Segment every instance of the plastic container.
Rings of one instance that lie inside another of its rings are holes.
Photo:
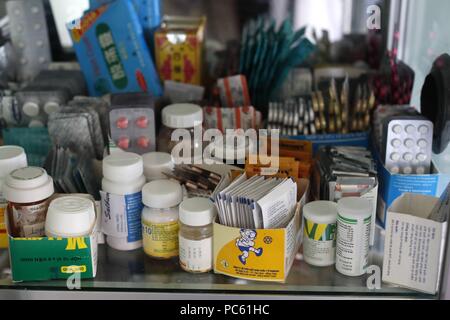
[[[212,271],[213,263],[213,256],[212,252],[213,238],[213,224],[216,214],[216,210],[213,203],[209,199],[203,198],[191,198],[183,201],[180,205],[179,210],[180,220],[179,243],[179,250],[180,266],[186,271],[194,273],[202,273]]]
[[[142,191],[142,199],[145,206],[142,213],[143,244],[145,253],[151,257],[159,259],[169,259],[178,256],[178,233],[179,229],[178,218],[178,209],[179,205],[183,199],[183,193],[181,185],[178,182],[170,180],[155,180],[145,185]]]
[[[174,163],[170,154],[161,152],[152,152],[143,155],[144,174],[148,182],[155,180],[159,180],[168,178],[162,173],[171,173],[174,168]]]
[[[142,188],[145,184],[145,178],[143,174],[143,161],[141,156],[131,153],[122,152],[106,157],[103,161],[102,198],[102,230],[107,235],[106,240],[107,244],[114,249],[125,251],[134,250],[142,247],[141,213],[142,209]]]
[[[336,251],[336,269],[341,273],[348,276],[360,276],[365,274],[368,265],[370,236],[371,230],[372,206],[369,200],[362,198],[350,197],[339,200],[338,205],[338,209]]]
[[[162,126],[158,138],[158,151],[171,154],[175,159],[181,159],[185,162],[199,155],[202,155],[203,147],[202,139],[203,135],[203,111],[200,106],[192,104],[173,104],[166,107],[162,110]],[[176,150],[176,154],[172,154],[172,150],[180,143],[178,139],[172,142],[172,135],[176,129],[185,129],[191,138],[190,143],[191,155],[180,154],[179,150]]]
[[[305,205],[303,209],[304,228],[303,243],[303,255],[306,262],[311,265],[321,267],[333,265],[335,263],[336,251],[337,203],[327,201],[315,201]]]
[[[78,196],[65,196],[52,200],[50,203],[47,214],[45,226],[45,232],[48,237],[60,237],[64,238],[89,236],[95,224],[96,216],[94,202],[86,198]]]
[[[50,197],[54,194],[53,180],[44,169],[36,167],[26,167],[12,171],[7,177],[3,189],[4,195],[8,203],[8,217],[12,237],[41,237],[45,235],[45,221]]]

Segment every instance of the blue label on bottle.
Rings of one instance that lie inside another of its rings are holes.
[[[142,192],[137,193],[128,195],[125,195],[125,203],[127,222],[127,228],[128,232],[127,241],[129,242],[133,242],[142,240],[141,216],[143,207],[142,200]]]

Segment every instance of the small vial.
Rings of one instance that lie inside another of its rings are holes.
[[[144,129],[148,127],[149,121],[147,117],[143,116],[139,117],[136,121],[136,125],[140,128]]]
[[[403,157],[404,160],[409,162],[410,161],[414,160],[413,159],[413,154],[409,153],[405,153]]]
[[[125,117],[120,117],[116,122],[116,124],[117,128],[122,129],[127,129],[128,127],[129,122],[127,118]]]
[[[408,166],[404,168],[403,171],[404,174],[411,174],[413,171],[411,167]]]
[[[406,139],[404,143],[407,148],[412,148],[414,145],[414,141],[411,139]]]
[[[393,139],[391,143],[394,148],[399,148],[401,145],[401,141],[398,139]]]
[[[126,137],[123,137],[119,139],[117,144],[119,148],[124,149],[128,149],[130,146],[130,139]]]
[[[417,143],[418,146],[423,149],[424,147],[425,149],[428,145],[428,142],[426,140],[422,139],[420,139]]]

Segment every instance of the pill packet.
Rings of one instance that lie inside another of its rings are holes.
[[[164,92],[166,97],[173,103],[197,102],[202,100],[205,92],[205,88],[201,86],[191,84],[187,84],[174,81],[170,80],[166,80],[164,83]]]
[[[49,116],[48,128],[51,139],[54,145],[60,146],[65,148],[69,148],[78,154],[84,154],[91,158],[95,158],[96,156],[94,141],[89,123],[88,116],[81,114],[66,114],[54,113]]]
[[[245,130],[250,129],[256,129],[260,127],[262,123],[262,114],[252,106],[248,107],[223,108],[207,106],[203,108],[204,118],[204,125],[206,129],[215,128],[223,132],[228,129],[241,129]]]
[[[141,155],[146,153],[155,151],[156,147],[156,142],[155,121],[154,110],[150,108],[122,108],[111,110],[109,114],[110,120],[110,124],[111,138],[120,149],[130,152],[133,152]]]
[[[23,124],[28,124],[33,119],[40,117],[47,119],[48,115],[59,110],[62,106],[66,104],[70,98],[68,91],[64,89],[52,88],[48,87],[44,89],[38,86],[29,86],[16,93],[16,97],[19,110],[22,114]]]
[[[385,147],[385,165],[390,172],[394,174],[417,174],[421,175],[430,173],[431,167],[432,148],[433,138],[433,124],[430,120],[420,119],[415,120],[409,119],[398,119],[390,120],[386,130],[384,143]]]
[[[75,96],[72,101],[68,102],[68,106],[79,107],[88,107],[94,109],[98,114],[100,120],[101,128],[102,133],[104,141],[108,141],[109,131],[109,116],[108,112],[109,104],[103,99],[96,97],[79,96]]]

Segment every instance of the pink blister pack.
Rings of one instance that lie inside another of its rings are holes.
[[[125,151],[139,154],[143,154],[154,151],[156,150],[155,125],[155,121],[154,110],[151,108],[119,108],[111,110],[109,114],[110,118],[110,128],[111,138],[119,148]]]

